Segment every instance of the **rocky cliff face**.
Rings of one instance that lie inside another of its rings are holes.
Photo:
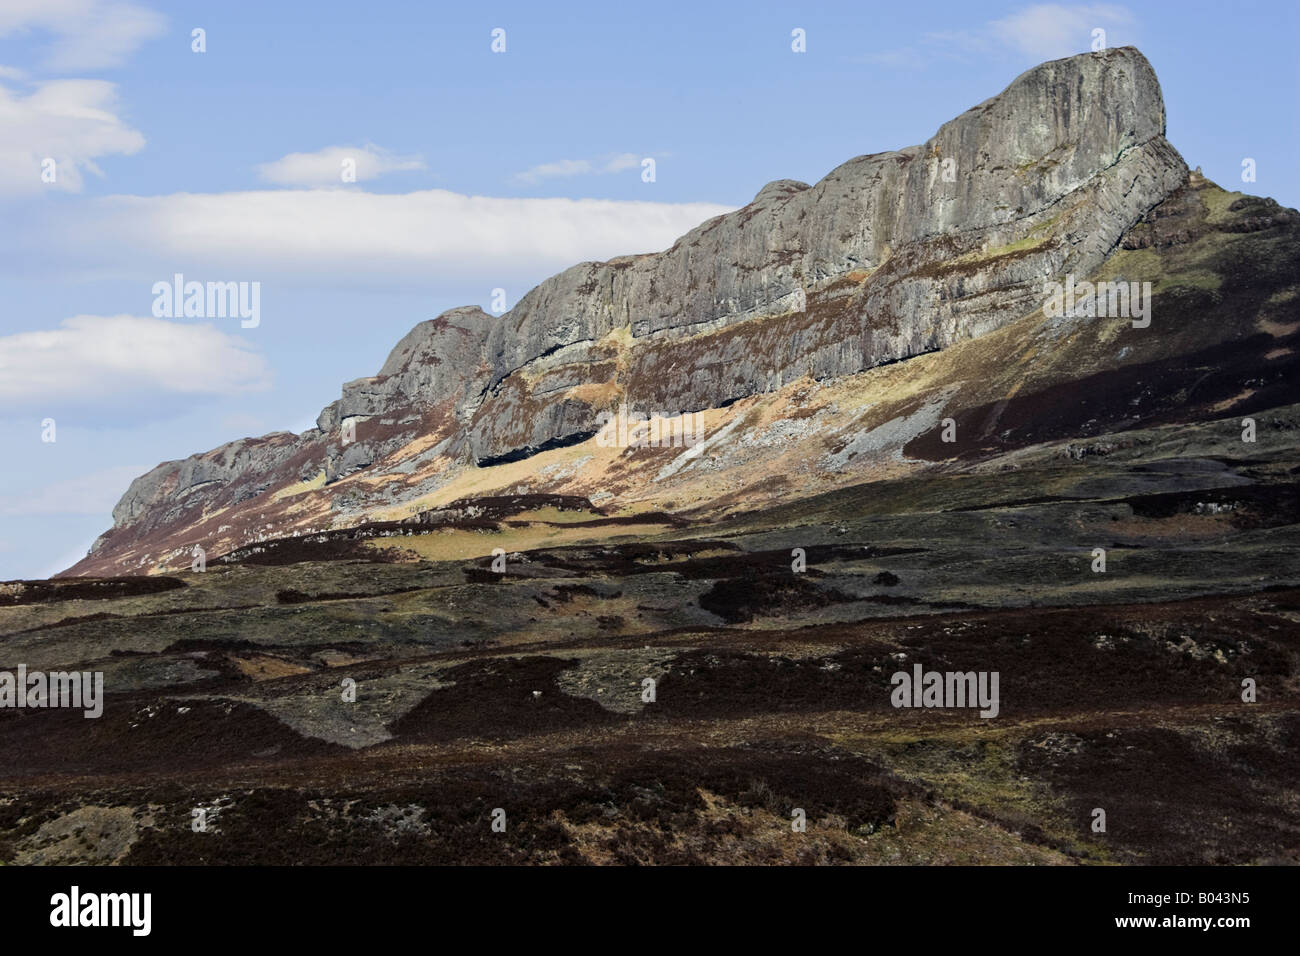
[[[633,406],[676,412],[712,407],[810,375],[823,380],[934,349],[995,329],[1037,307],[1043,276],[1090,273],[1131,225],[1186,179],[1186,166],[1164,138],[1165,119],[1160,89],[1150,65],[1136,50],[1123,49],[1045,64],[1020,76],[1006,91],[948,122],[925,145],[850,160],[812,187],[787,180],[768,185],[745,208],[702,224],[661,254],[578,265],[540,284],[490,330],[488,351],[493,367],[491,390],[474,414],[469,443],[479,461],[564,438],[591,427],[605,392],[590,400],[573,392],[578,384],[611,381]],[[627,328],[635,355],[630,374],[618,375],[618,352],[606,338]]]
[[[945,124],[923,145],[851,159],[813,186],[788,180],[770,183],[744,208],[701,224],[662,253],[579,264],[535,287],[501,318],[465,306],[416,326],[396,347],[377,376],[349,382],[308,433],[245,440],[157,468],[133,482],[114,512],[114,526],[76,569],[150,570],[174,564],[192,543],[221,551],[265,537],[356,522],[386,509],[417,508],[432,495],[467,484],[465,475],[592,439],[602,413],[623,405],[660,414],[716,409],[805,380],[826,382],[990,334],[1040,308],[1044,280],[1093,274],[1137,223],[1188,180],[1187,166],[1164,138],[1165,110],[1156,76],[1139,51],[1123,48],[1046,63],[1021,75],[1006,90]]]

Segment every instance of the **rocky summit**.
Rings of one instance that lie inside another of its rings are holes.
[[[1161,205],[1193,187],[1184,161],[1166,140],[1163,99],[1152,67],[1136,49],[1122,48],[1045,63],[943,126],[923,145],[850,159],[813,186],[785,179],[767,185],[746,207],[703,223],[661,253],[578,264],[531,289],[509,313],[495,318],[474,307],[456,308],[411,329],[375,376],[348,382],[308,432],[246,439],[160,466],[133,482],[113,512],[114,525],[69,574],[154,573],[187,564],[194,545],[218,555],[258,541],[390,520],[484,493],[616,494],[620,507],[634,510],[717,498],[699,487],[700,472],[727,471],[736,444],[751,447],[770,431],[742,421],[753,408],[773,408],[773,396],[819,395],[874,369],[985,338],[1041,311],[1045,279],[1090,276],[1175,208]],[[873,454],[830,455],[812,479],[786,489],[734,487],[737,504],[855,481],[918,459],[900,450],[934,422],[963,414],[968,383],[953,379],[908,396],[919,405],[867,440]],[[709,422],[708,450],[657,449],[609,454],[595,441],[604,414],[624,407],[648,417],[703,412]],[[774,456],[792,441],[868,430],[871,408],[795,403],[783,442],[765,442]],[[1167,344],[1173,330],[1168,317],[1113,359],[1112,368],[1135,365],[1153,338]],[[1017,393],[1050,357],[1020,356]],[[1262,218],[1281,225],[1289,213],[1269,209]],[[527,473],[501,466],[531,460]]]
[[[99,676],[81,709],[0,709],[0,767],[0,863],[763,863],[1262,864],[1300,861],[1295,785],[1300,721],[1300,215],[1271,200],[1228,191],[1188,168],[1168,141],[1158,81],[1136,49],[1118,49],[1045,63],[945,125],[924,145],[851,159],[814,185],[777,180],[743,208],[701,224],[662,253],[580,264],[539,284],[502,317],[462,307],[415,326],[374,376],[349,382],[308,432],[247,439],[160,466],[133,482],[89,556],[55,580],[0,583],[0,673]]]

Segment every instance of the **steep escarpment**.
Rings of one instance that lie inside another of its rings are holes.
[[[555,439],[593,419],[601,408],[575,389],[608,369],[613,357],[605,337],[626,327],[640,364],[672,367],[666,376],[613,376],[627,402],[673,412],[709,408],[810,375],[826,379],[942,347],[1002,326],[1038,306],[1042,276],[1093,270],[1127,229],[1185,180],[1186,167],[1164,138],[1165,117],[1159,86],[1151,67],[1136,50],[1123,49],[1045,64],[1019,77],[1006,91],[948,122],[923,146],[855,158],[810,188],[787,180],[767,186],[746,208],[703,224],[661,254],[578,265],[536,287],[490,331],[489,351],[494,368],[491,391],[475,413],[469,441],[479,460]]]
[[[772,465],[794,447],[807,453],[799,469],[827,476],[870,460],[887,469],[900,465],[901,446],[847,435],[864,409],[834,384],[905,364],[923,378],[944,367],[926,395],[904,390],[881,404],[909,425],[897,433],[905,443],[957,401],[1001,401],[973,386],[955,347],[987,341],[1039,312],[1044,280],[1092,276],[1153,229],[1151,214],[1188,182],[1187,166],[1164,137],[1165,115],[1158,81],[1140,52],[1126,48],[1045,63],[948,123],[923,145],[851,159],[813,186],[786,179],[767,185],[748,206],[700,225],[662,253],[579,264],[543,282],[500,318],[467,306],[418,325],[397,345],[377,376],[350,382],[303,435],[277,433],[161,465],[133,483],[114,512],[114,526],[70,573],[146,572],[186,563],[193,544],[218,554],[263,539],[392,518],[491,488],[658,501],[663,507],[728,501],[735,483],[686,489],[687,476],[727,468],[716,454],[758,456],[776,497],[799,490]],[[625,405],[653,416],[699,411],[709,436],[704,447],[606,449],[593,438],[605,414]],[[1008,377],[1051,365],[1053,376],[1069,376],[1046,346],[1034,355],[1000,355],[985,377],[1014,392]],[[1151,352],[1152,337],[1107,354],[1117,363]],[[914,365],[918,357],[951,354],[946,364]]]

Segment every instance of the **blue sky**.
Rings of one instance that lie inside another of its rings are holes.
[[[1108,46],[1136,44],[1154,64],[1165,94],[1170,141],[1218,183],[1300,206],[1300,68],[1294,52],[1300,25],[1296,4],[770,3],[537,4],[173,2],[138,0],[0,0],[0,232],[0,539],[0,579],[43,576],[72,564],[110,523],[109,511],[132,478],[155,465],[246,435],[307,428],[346,380],[373,374],[409,327],[454,305],[488,303],[498,287],[511,305],[534,283],[576,261],[660,249],[702,219],[744,204],[770,179],[814,181],[854,155],[913,145],[1041,60],[1089,50],[1094,27],[1105,29]],[[260,282],[260,324],[245,330],[237,319],[155,318],[152,286],[178,272],[193,280]],[[342,156],[357,160],[357,182],[343,183],[338,172]],[[1256,160],[1257,182],[1240,182],[1244,157]],[[806,53],[790,49],[795,27],[806,31]],[[505,29],[505,53],[491,52],[493,29]],[[45,418],[56,420],[55,442],[41,441]],[[655,181],[642,181],[644,158],[655,159]],[[206,52],[192,51],[194,28],[203,28]],[[54,158],[55,182],[41,181],[46,158]]]

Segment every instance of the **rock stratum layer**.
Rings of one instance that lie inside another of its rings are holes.
[[[1293,334],[1296,215],[1269,201],[1226,194],[1189,170],[1165,137],[1165,113],[1156,74],[1138,50],[1123,48],[1045,63],[1018,77],[1006,90],[945,124],[924,145],[854,158],[812,186],[788,180],[770,183],[743,209],[704,222],[664,252],[579,264],[541,283],[500,318],[466,306],[417,325],[394,349],[378,375],[347,383],[308,432],[246,439],[158,467],[134,481],[113,512],[114,525],[69,574],[148,573],[188,565],[195,544],[213,556],[270,539],[398,519],[486,495],[549,493],[582,496],[610,511],[717,513],[1053,439],[1168,420],[1172,410],[1144,396],[1142,376],[1171,360],[1263,335],[1258,353],[1274,365],[1245,393],[1246,371],[1201,411],[1231,414],[1250,402],[1282,404],[1288,349],[1279,357],[1274,340]],[[1154,281],[1162,322],[1140,333],[1125,319],[1051,321],[1043,315],[1043,283],[1071,276]],[[622,406],[652,414],[701,413],[705,441],[692,448],[610,448],[594,437],[605,414]],[[1252,286],[1234,284],[1224,246],[1248,236],[1272,270]],[[1076,419],[1056,408],[1081,398],[1064,385],[1119,375],[1115,401],[1082,399],[1092,417]],[[961,442],[941,448],[926,437],[945,416],[960,422]],[[1029,407],[1053,412],[1055,426],[1028,413]],[[1170,312],[1190,309],[1198,318],[1168,322]]]

